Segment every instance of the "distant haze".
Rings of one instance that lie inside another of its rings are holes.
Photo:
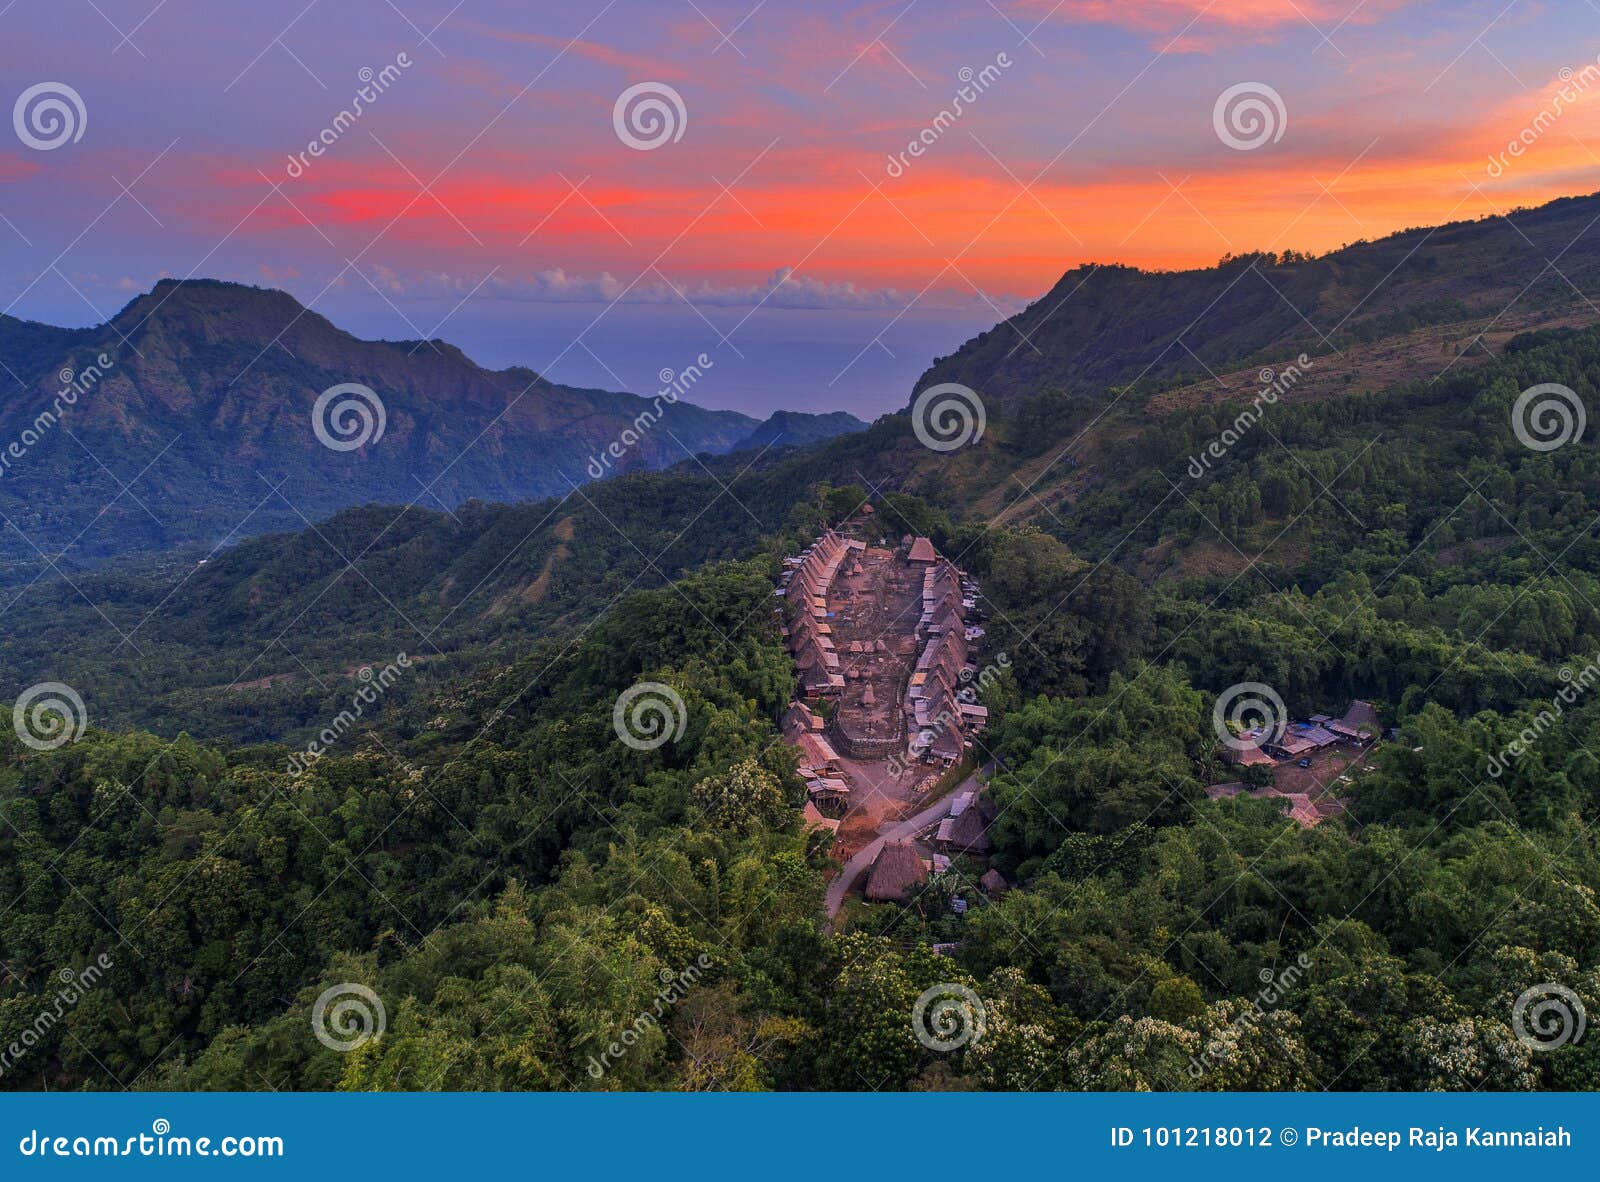
[[[405,309],[415,329],[369,292],[329,292],[317,309],[353,335],[369,339],[411,339],[421,333],[449,341],[487,369],[524,365],[561,384],[654,394],[662,368],[680,371],[704,351],[714,364],[686,399],[708,409],[732,409],[763,419],[778,409],[819,413],[842,410],[867,420],[908,406],[915,380],[935,360],[1002,319],[985,309],[912,309],[886,330],[895,310],[806,310],[764,307],[737,328],[750,309],[627,304],[547,303],[473,299],[447,319],[456,301],[413,302]],[[317,294],[292,282],[281,285],[303,299]],[[64,316],[62,323],[76,324],[93,318],[79,317]],[[710,325],[730,337],[724,344]]]

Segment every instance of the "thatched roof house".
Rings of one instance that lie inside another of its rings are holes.
[[[1003,894],[1011,888],[1004,877],[998,870],[991,868],[982,875],[979,881],[979,887],[988,896],[997,897]]]
[[[987,829],[996,812],[994,806],[985,798],[981,798],[976,806],[968,808],[959,815],[948,818],[940,826],[938,838],[947,850],[978,855],[987,854],[993,846],[987,835]]]
[[[871,870],[865,890],[865,897],[871,901],[904,901],[911,892],[925,881],[926,870],[914,843],[909,839],[885,842]]]
[[[808,800],[805,804],[803,810],[803,822],[808,829],[823,829],[836,833],[840,824],[839,820],[826,817],[812,801]]]

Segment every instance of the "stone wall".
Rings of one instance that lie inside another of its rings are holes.
[[[830,739],[841,753],[850,758],[862,761],[884,759],[904,752],[906,744],[903,712],[897,707],[895,714],[897,721],[896,734],[880,739],[868,739],[852,736],[841,721],[839,712],[828,718],[824,728]]]

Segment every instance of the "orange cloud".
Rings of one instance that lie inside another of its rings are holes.
[[[560,151],[558,166],[510,151],[465,159],[435,187],[436,201],[388,159],[327,158],[284,192],[350,255],[386,231],[362,262],[483,274],[494,266],[595,276],[607,271],[625,284],[653,262],[674,283],[758,284],[780,267],[794,267],[801,282],[853,283],[876,290],[1041,293],[1068,268],[1085,261],[1120,261],[1150,268],[1206,266],[1224,253],[1261,249],[1322,251],[1403,228],[1483,215],[1598,187],[1600,138],[1600,66],[1586,83],[1581,75],[1470,114],[1454,109],[1430,121],[1417,116],[1375,132],[1348,107],[1319,117],[1295,111],[1288,139],[1257,152],[1232,152],[1199,140],[1137,158],[1065,158],[1026,191],[976,147],[952,135],[896,180],[885,176],[883,152],[861,139],[821,142],[787,139],[774,148],[726,195],[709,178],[735,176],[712,145],[708,156],[622,153],[615,144],[595,142]],[[225,233],[262,197],[264,184],[253,169],[228,159],[174,158],[158,179],[180,193],[207,195],[195,221]],[[297,211],[273,196],[239,233],[271,236],[279,251],[325,248]],[[1541,131],[1500,175],[1491,175],[1489,159],[1538,121]],[[1045,160],[1001,148],[1012,172],[1030,182]],[[425,145],[396,145],[422,176]],[[1541,121],[1565,86],[1584,88]]]
[[[1261,0],[1064,0],[1020,0],[1012,7],[1036,20],[1053,18],[1109,24],[1142,32],[1176,32],[1191,25],[1224,25],[1236,30],[1270,28],[1294,23],[1319,27],[1326,33],[1331,26],[1343,23],[1370,24],[1405,4],[1407,0]]]

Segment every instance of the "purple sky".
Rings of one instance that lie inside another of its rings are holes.
[[[0,0],[0,88],[14,121],[0,138],[0,309],[60,324],[97,323],[162,276],[207,276],[280,286],[361,336],[445,336],[488,365],[526,364],[571,383],[649,389],[656,371],[708,349],[719,365],[697,400],[761,413],[777,406],[874,414],[903,405],[926,363],[1046,290],[1065,269],[1087,260],[1182,268],[1251,248],[1327,249],[1355,239],[1594,189],[1600,158],[1599,13],[1586,3],[1405,3],[1400,0],[1103,0],[798,4],[736,0],[620,0],[583,5],[464,0],[296,0],[282,6],[187,0]],[[82,105],[81,137],[59,136],[50,111],[16,103],[41,83],[67,88]],[[1261,101],[1268,134],[1225,120],[1218,99],[1235,86]],[[654,144],[650,110],[616,105],[631,87],[659,101],[667,132]]]

